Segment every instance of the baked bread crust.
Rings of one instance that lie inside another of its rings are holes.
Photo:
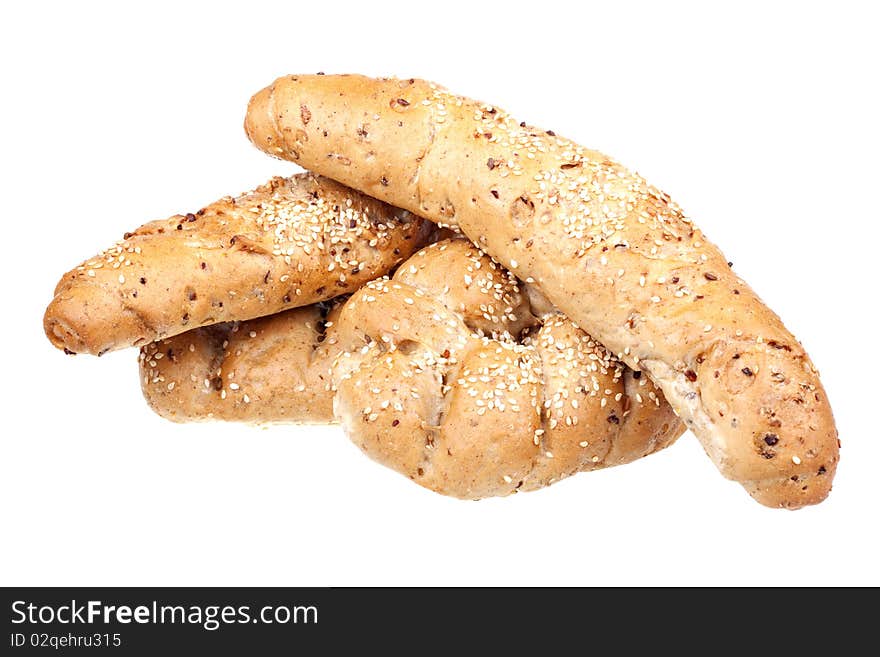
[[[433,243],[403,263],[391,279],[385,277],[367,284],[345,303],[334,326],[341,353],[331,369],[335,388],[334,411],[350,439],[370,457],[434,491],[459,498],[476,499],[538,489],[573,474],[626,463],[668,446],[685,429],[649,378],[626,367],[566,317],[536,301],[516,278],[465,239]]]
[[[150,343],[141,348],[139,359],[142,392],[150,407],[162,417],[177,422],[221,420],[260,424],[283,423],[334,423],[329,373],[330,364],[338,353],[332,333],[333,322],[343,301],[339,298],[329,302],[315,304],[252,320],[219,324],[195,329],[173,337]]]
[[[547,131],[520,123],[497,107],[454,95],[425,80],[374,79],[355,75],[323,76],[297,75],[280,78],[251,98],[244,126],[252,142],[265,152],[286,159],[437,222],[457,225],[469,238],[522,278],[535,281],[551,302],[630,365],[649,374],[725,476],[741,483],[756,500],[771,507],[797,508],[822,501],[829,492],[837,464],[839,443],[831,409],[815,368],[799,342],[728,265],[726,258],[665,194],[605,156]]]
[[[145,224],[106,251],[74,268],[61,279],[44,316],[44,330],[54,345],[69,352],[100,355],[114,349],[141,345],[204,325],[255,318],[333,298],[353,290],[389,270],[421,246],[434,226],[419,217],[358,193],[328,179],[308,173],[273,180],[236,198],[226,197],[194,213],[183,214]]]

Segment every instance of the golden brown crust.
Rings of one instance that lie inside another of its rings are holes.
[[[457,225],[472,240],[522,278],[535,281],[554,304],[631,366],[646,371],[661,388],[724,475],[743,484],[756,500],[769,506],[795,508],[821,501],[828,495],[838,459],[838,439],[831,409],[817,373],[800,344],[778,318],[730,268],[724,257],[664,194],[602,154],[584,148],[551,132],[518,122],[494,106],[459,97],[423,80],[374,79],[354,76],[287,76],[253,96],[246,119],[247,135],[260,148],[438,222]]]
[[[219,420],[252,423],[331,423],[333,419],[329,374],[330,363],[337,354],[333,332],[333,322],[341,305],[341,299],[321,304],[316,304],[249,321],[227,323],[198,328],[176,336],[151,343],[141,348],[139,359],[142,391],[150,407],[161,416],[176,422]]]
[[[336,323],[338,346],[342,351],[331,370],[336,388],[335,412],[350,438],[369,456],[430,489],[450,496],[475,499],[537,489],[578,472],[626,463],[671,444],[685,429],[649,379],[629,370],[563,315],[536,309],[516,279],[467,240],[458,239],[430,245],[403,263],[392,279],[383,278],[366,285],[345,303]]]
[[[47,336],[58,347],[74,353],[101,354],[109,350],[140,345],[205,325],[253,318],[329,299],[350,291],[388,271],[422,245],[432,225],[411,214],[362,195],[328,179],[307,173],[274,180],[236,198],[226,197],[195,212],[145,224],[106,251],[75,268],[61,279],[43,320]]]

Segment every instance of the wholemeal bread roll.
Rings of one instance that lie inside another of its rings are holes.
[[[203,325],[253,318],[329,299],[356,289],[365,282],[383,274],[423,245],[432,224],[407,212],[366,197],[325,178],[302,173],[287,179],[277,178],[243,196],[223,198],[199,211],[145,224],[107,250],[64,275],[44,316],[44,331],[55,346],[74,353],[103,354],[109,350],[140,345]]]
[[[370,457],[434,491],[459,498],[475,499],[537,489],[578,472],[627,463],[671,444],[685,429],[649,379],[621,363],[567,318],[551,308],[536,293],[521,289],[518,280],[466,240],[459,238],[430,245],[401,265],[392,279],[384,278],[367,284],[345,303],[335,324],[339,355],[332,369],[335,390],[334,411],[350,438]]]
[[[328,302],[311,305],[248,321],[226,323],[198,328],[173,337],[150,343],[141,348],[139,359],[142,391],[150,407],[161,416],[176,422],[217,420],[253,423],[333,423],[332,397],[329,374],[330,364],[338,354],[333,336],[333,322],[341,305],[341,298]]]
[[[756,500],[769,506],[795,508],[822,501],[828,495],[838,459],[838,438],[831,410],[817,372],[803,348],[777,317],[731,269],[723,255],[666,195],[602,154],[580,146],[551,132],[520,123],[495,106],[456,96],[425,80],[372,79],[360,76],[299,76],[283,77],[251,98],[245,130],[257,147],[435,221],[457,225],[472,240],[523,279],[535,281],[550,301],[629,365],[648,372],[724,475],[741,483]]]

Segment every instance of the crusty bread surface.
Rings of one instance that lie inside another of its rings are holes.
[[[139,359],[142,391],[150,407],[161,416],[176,422],[219,420],[260,424],[283,423],[333,423],[332,399],[329,376],[330,363],[337,354],[332,335],[333,321],[342,302],[338,299],[252,320],[225,323],[197,328],[179,335],[150,343],[141,348]]]

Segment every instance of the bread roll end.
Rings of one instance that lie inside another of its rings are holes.
[[[106,288],[95,285],[74,284],[68,287],[53,298],[46,310],[43,321],[45,334],[54,346],[69,353],[85,353],[99,356],[116,347],[120,336],[147,335],[148,329],[138,315],[124,306],[119,298]],[[137,346],[141,341],[135,340],[132,346]]]

